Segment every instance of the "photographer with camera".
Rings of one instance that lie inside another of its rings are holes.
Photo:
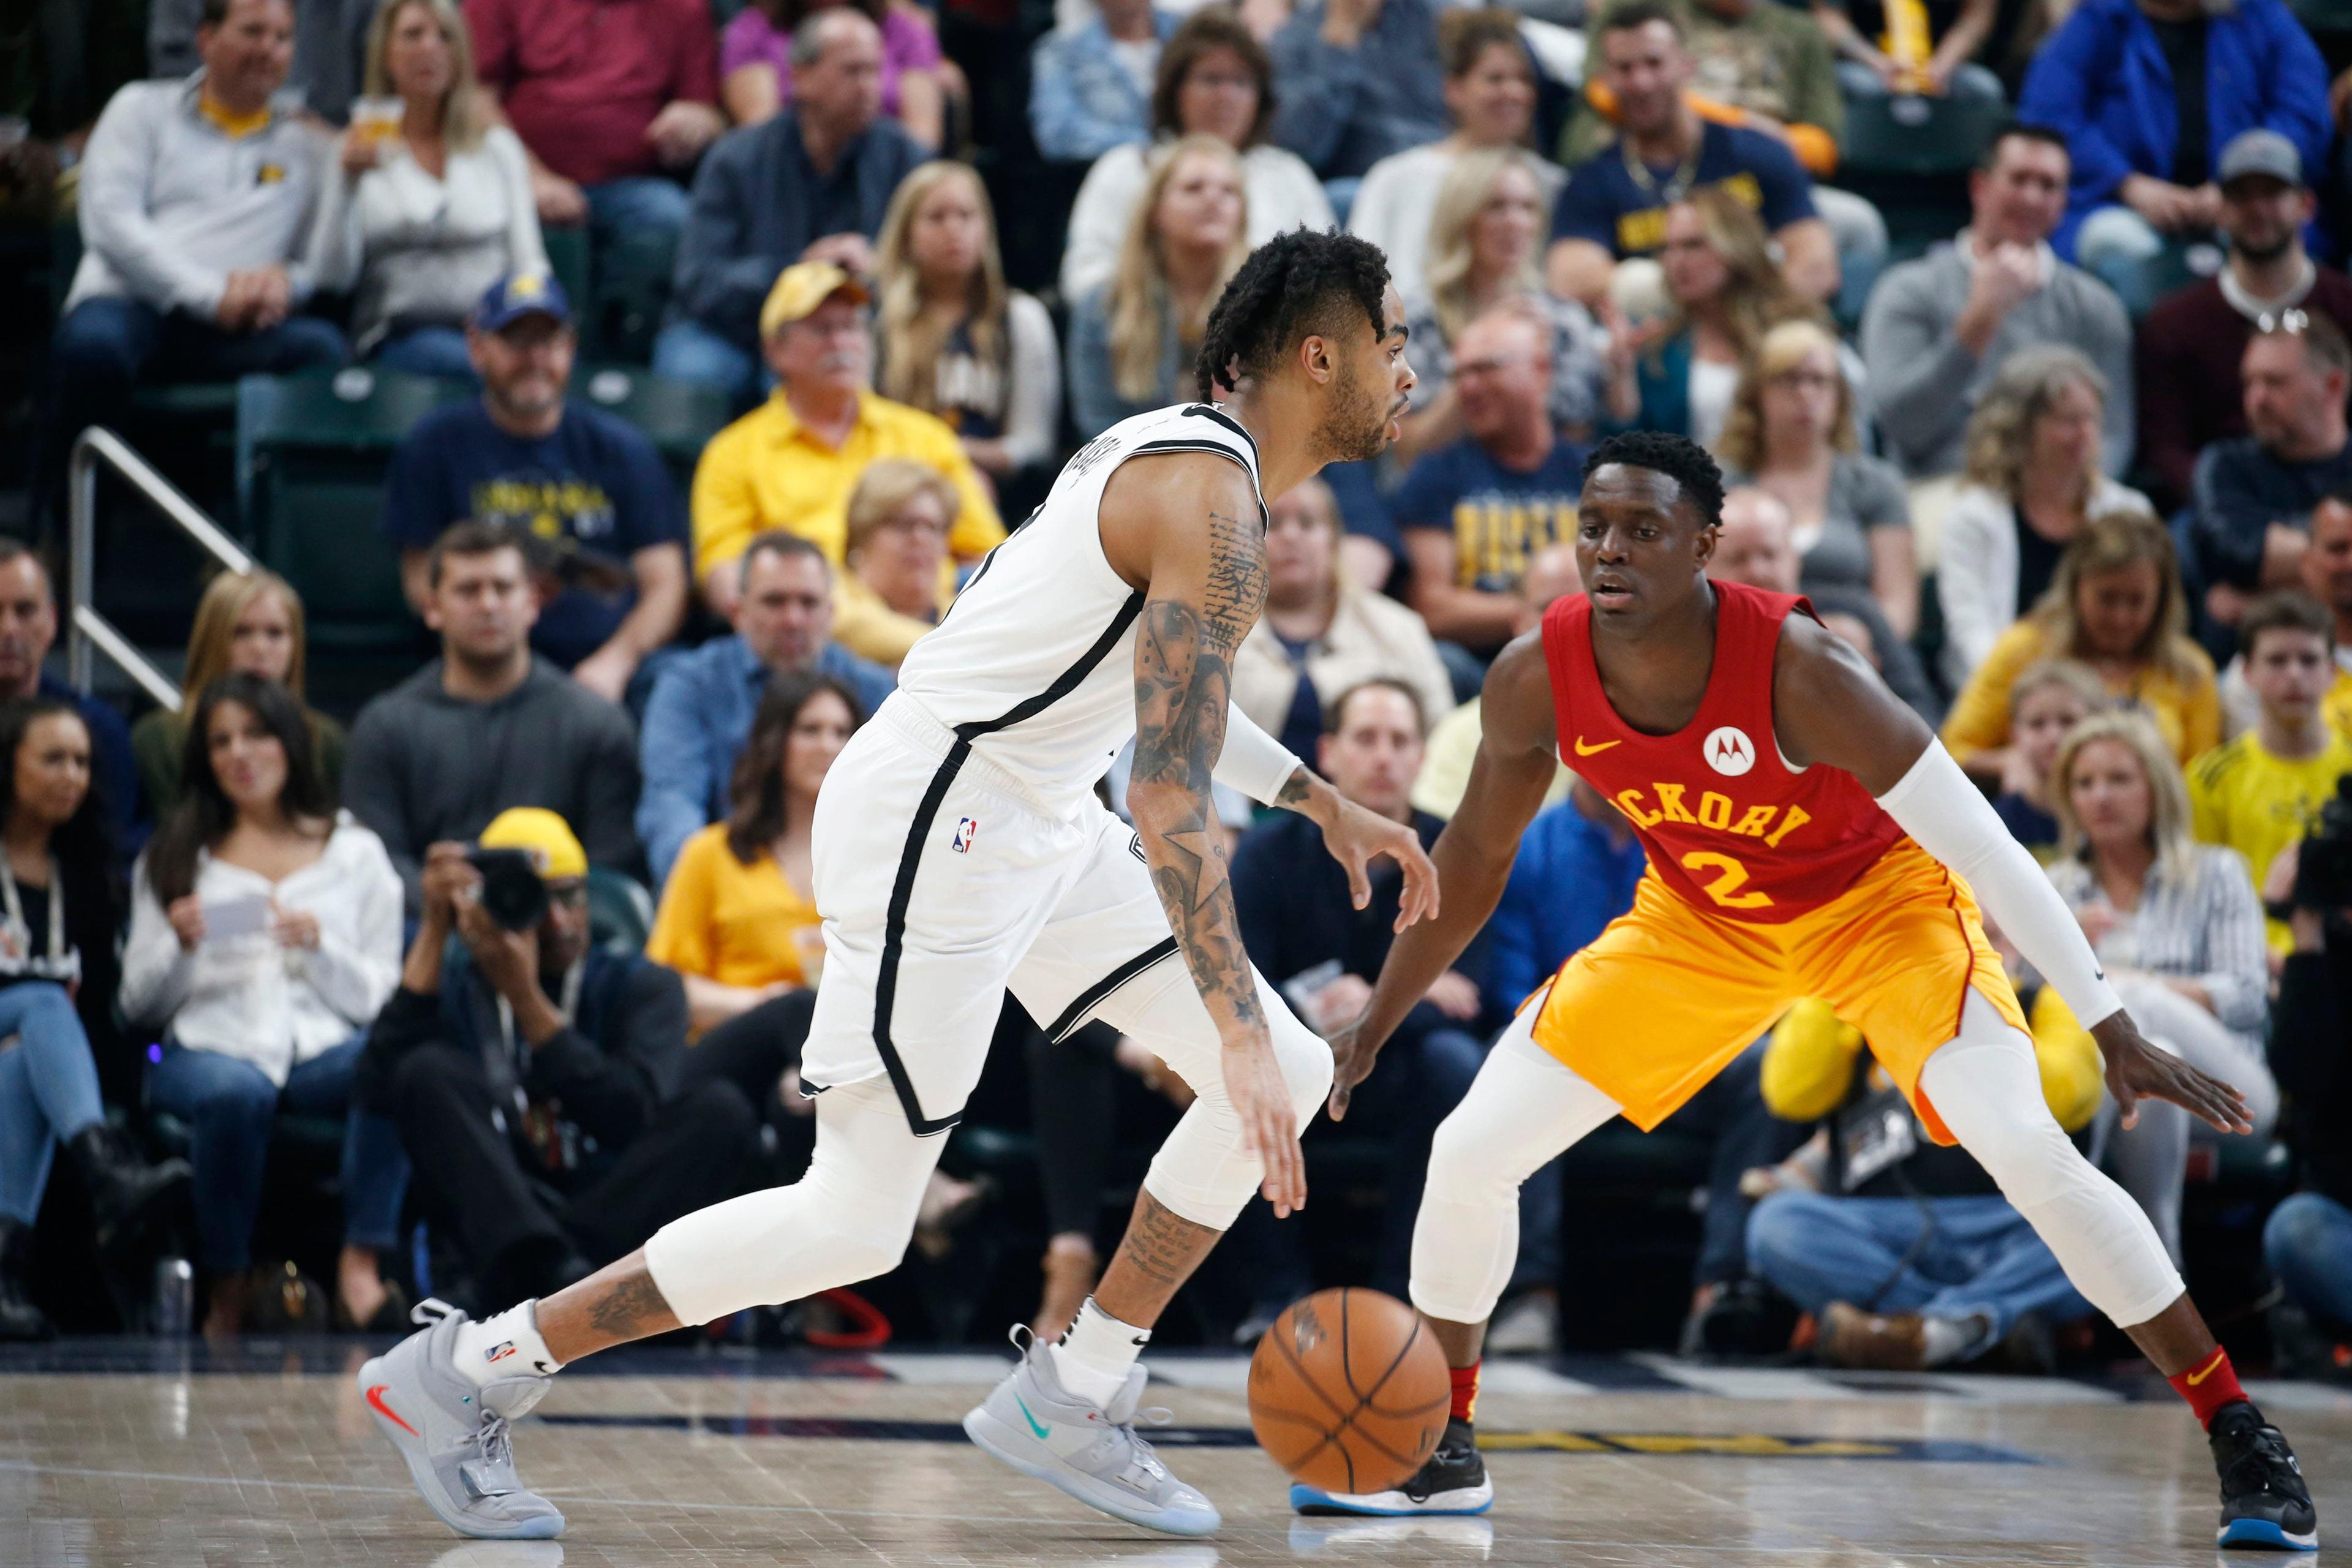
[[[398,987],[374,1024],[367,1069],[370,1098],[397,1122],[429,1223],[456,1246],[477,1298],[488,1301],[550,1293],[635,1247],[669,1219],[734,1195],[758,1148],[756,1115],[740,1088],[715,1078],[679,1094],[688,1012],[678,975],[642,957],[590,943],[585,852],[565,819],[542,808],[513,807],[493,818],[474,845],[434,843],[423,863],[423,921],[404,962]]]
[[[2273,1004],[2270,1054],[2273,1072],[2288,1100],[2284,1133],[2300,1158],[2303,1189],[2273,1211],[2263,1233],[2264,1256],[2292,1304],[2300,1307],[2316,1331],[2338,1342],[2352,1340],[2352,1148],[2340,1134],[2346,1114],[2352,1110],[2352,1064],[2347,1061],[2347,1042],[2352,1038],[2352,776],[2346,777],[2301,845],[2278,859],[2263,889],[2275,912],[2283,907],[2293,942]]]

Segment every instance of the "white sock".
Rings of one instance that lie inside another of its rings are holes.
[[[562,1364],[551,1355],[536,1325],[534,1298],[479,1321],[468,1321],[459,1326],[453,1358],[457,1368],[479,1386],[501,1378],[522,1375],[549,1375],[560,1370]]]
[[[1944,1365],[1959,1359],[1981,1344],[1990,1326],[1981,1313],[1962,1318],[1927,1316],[1924,1321],[1925,1343],[1924,1362],[1929,1367]]]
[[[1151,1331],[1123,1322],[1108,1315],[1089,1295],[1063,1340],[1048,1348],[1055,1373],[1066,1390],[1099,1405],[1106,1405],[1120,1392],[1142,1348],[1149,1342]]]

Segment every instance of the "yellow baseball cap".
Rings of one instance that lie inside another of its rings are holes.
[[[519,806],[502,812],[479,833],[477,842],[483,847],[522,849],[530,855],[536,870],[544,880],[584,877],[588,868],[584,850],[570,825],[559,814],[544,808]]]
[[[800,261],[782,270],[761,307],[759,323],[761,339],[769,338],[784,325],[804,319],[837,293],[847,291],[859,305],[870,303],[871,295],[851,271],[832,261]]]

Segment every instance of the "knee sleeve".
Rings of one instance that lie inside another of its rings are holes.
[[[1221,1079],[1213,1071],[1187,1071],[1186,1076],[1198,1096],[1153,1159],[1143,1186],[1163,1206],[1189,1222],[1219,1231],[1228,1228],[1262,1184],[1263,1162],[1243,1151],[1240,1125]],[[1288,1089],[1297,1128],[1302,1131],[1328,1096],[1334,1066],[1329,1047],[1296,1017],[1261,979],[1260,987],[1278,1068]],[[1187,983],[1170,1005],[1188,1005],[1208,1027],[1207,1014]],[[1158,1050],[1151,1035],[1128,1030]]]

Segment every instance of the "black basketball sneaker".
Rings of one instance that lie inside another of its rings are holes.
[[[2220,1480],[2222,1507],[2216,1543],[2224,1548],[2315,1551],[2318,1545],[2315,1510],[2295,1458],[2280,1430],[2265,1422],[2252,1403],[2239,1402],[2224,1406],[2215,1416],[2208,1434]]]
[[[1452,1418],[1431,1458],[1412,1478],[1398,1489],[1372,1494],[1343,1494],[1294,1482],[1289,1498],[1294,1510],[1304,1515],[1369,1515],[1372,1516],[1480,1514],[1490,1509],[1495,1493],[1475,1444],[1472,1423]]]

